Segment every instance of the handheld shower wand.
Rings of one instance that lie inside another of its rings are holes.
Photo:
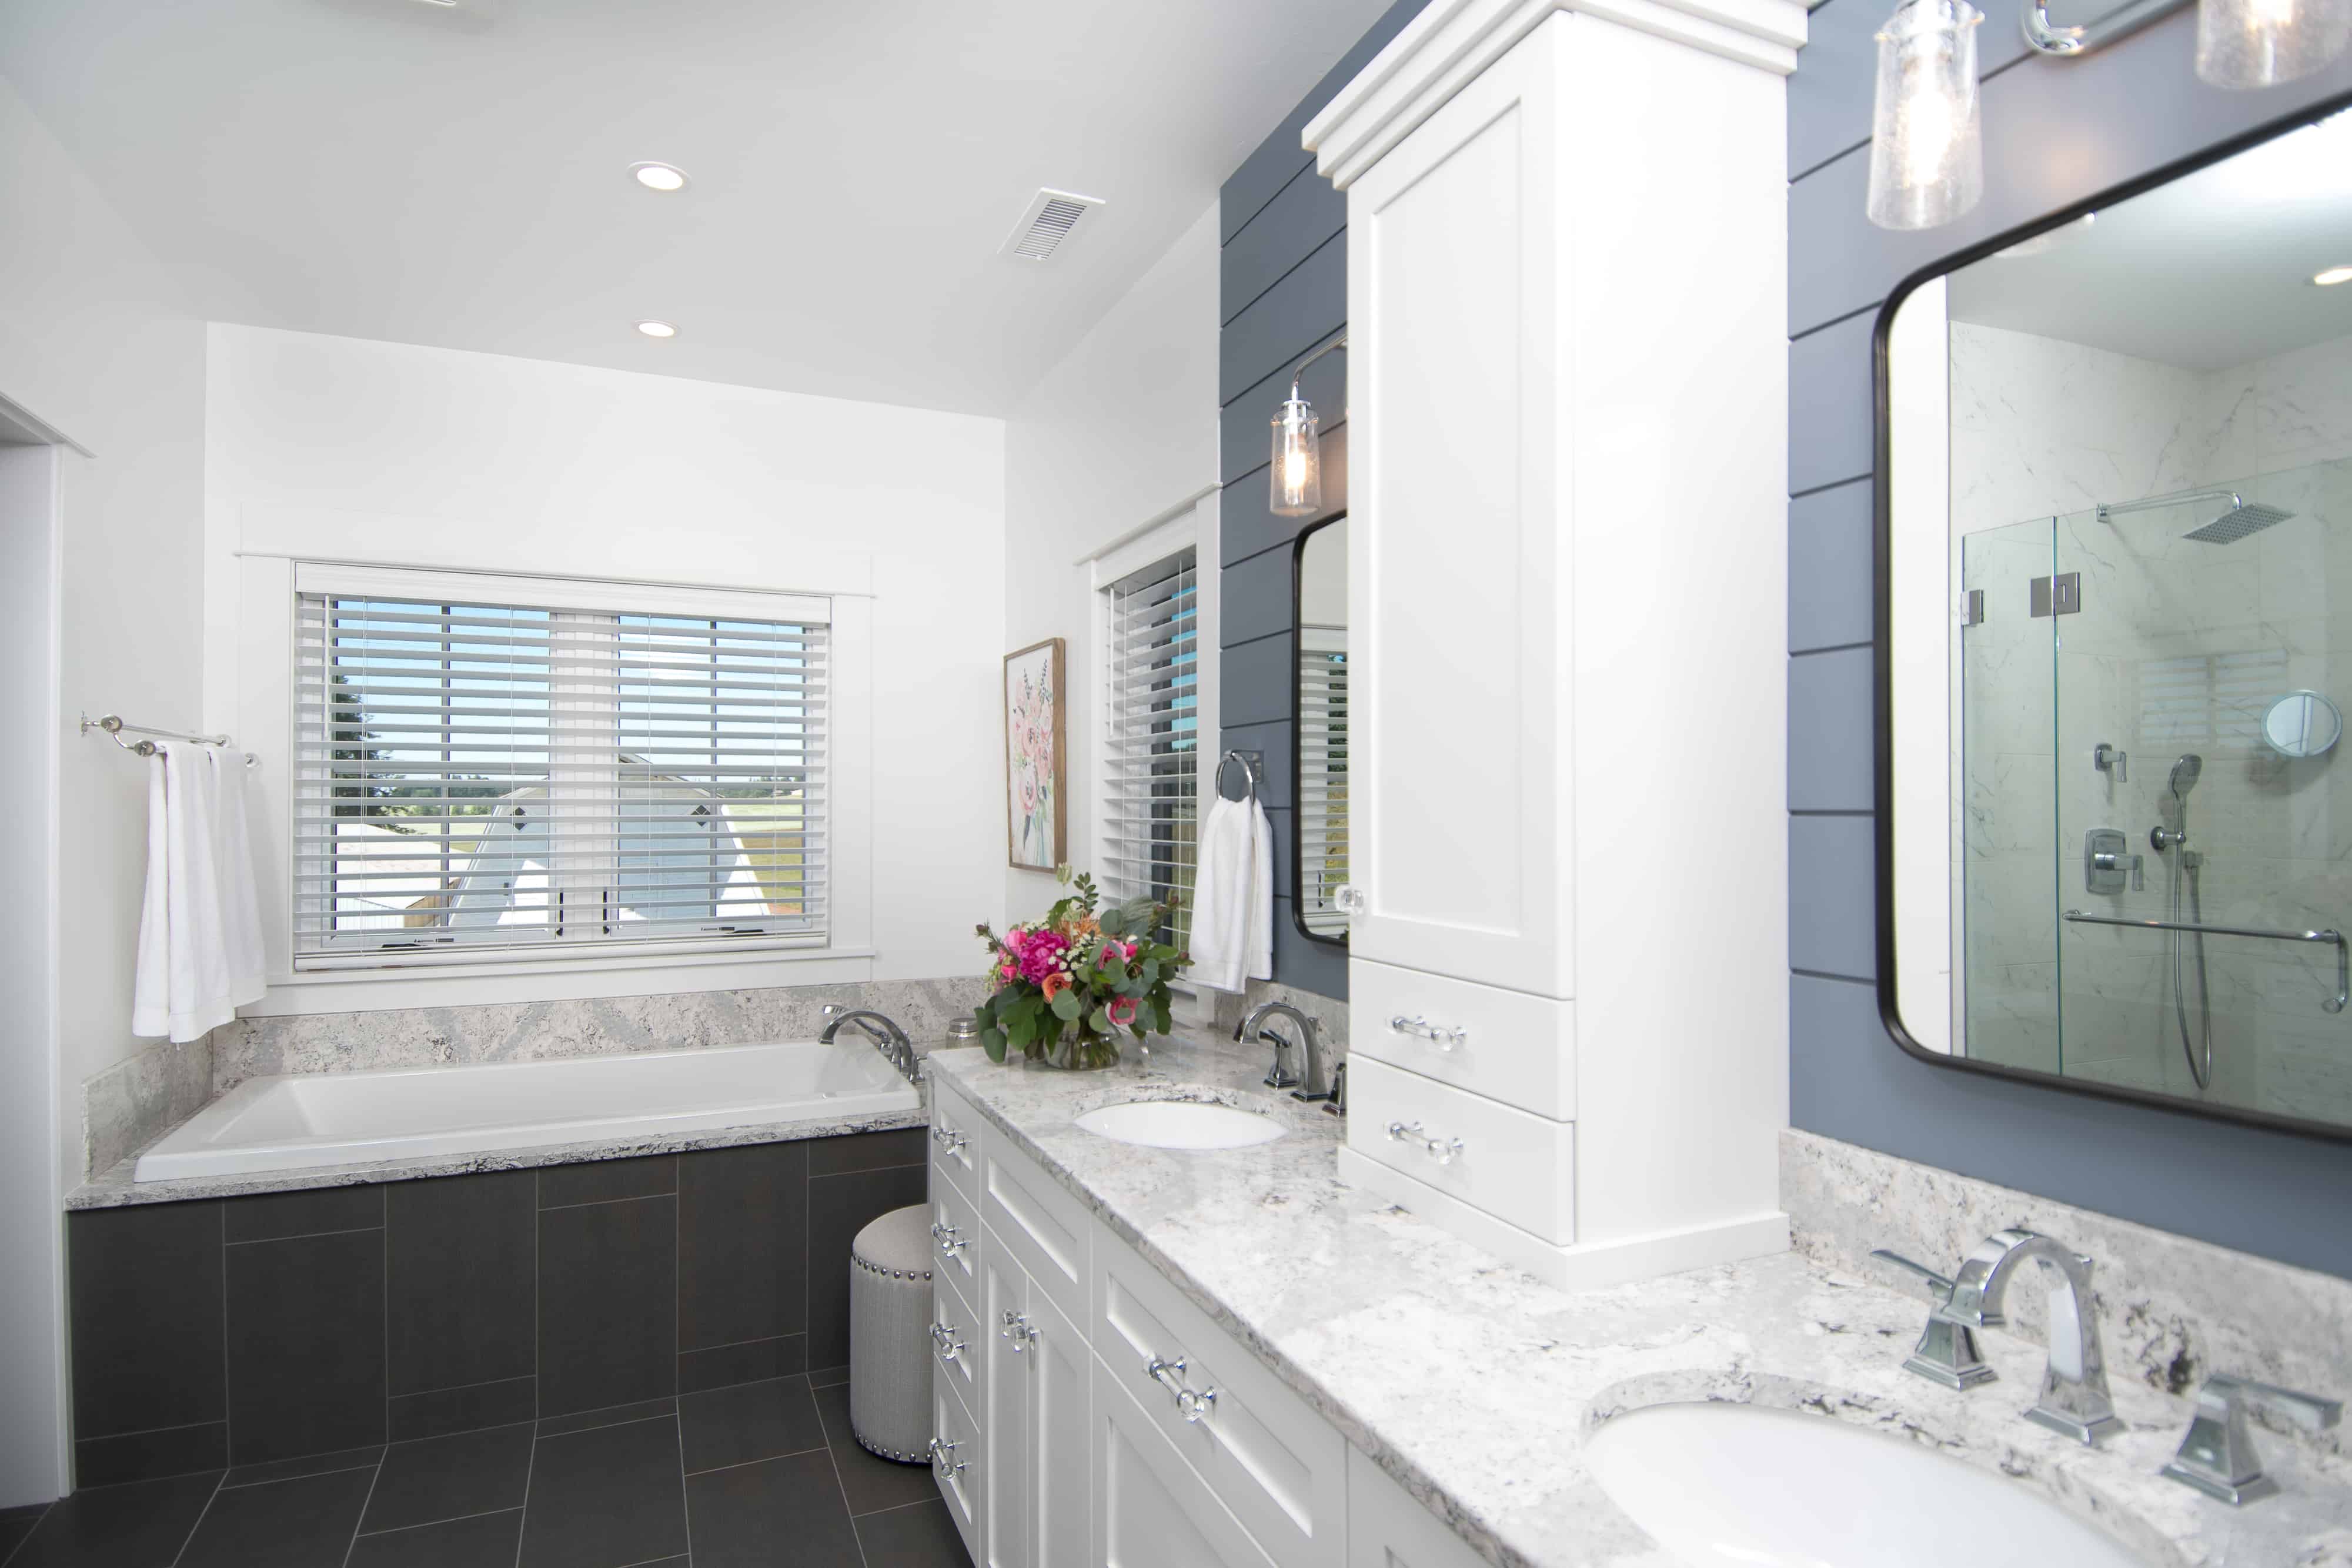
[[[2168,931],[2168,954],[2180,1042],[2195,1083],[2200,1092],[2210,1086],[2211,1070],[2211,1018],[2203,932]],[[2168,854],[2168,918],[2177,925],[2182,922],[2184,883],[2189,925],[2202,925],[2200,877],[2201,856],[2188,846],[2188,797],[2202,774],[2202,757],[2190,752],[2178,758],[2168,779],[2167,791],[2173,825],[2169,832],[2161,823],[2151,831],[2150,841],[2159,853]],[[2200,1029],[2192,1038],[2186,1007],[2187,944],[2193,942],[2200,1003]]]

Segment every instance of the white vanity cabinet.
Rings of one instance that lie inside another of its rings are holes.
[[[982,1551],[975,1559],[986,1568],[1084,1568],[1090,1551],[1091,1464],[1087,1451],[1091,1354],[1086,1335],[1024,1271],[992,1231],[982,1269],[988,1335],[981,1361],[987,1391],[982,1444],[988,1455]]]
[[[1357,998],[1347,1176],[1559,1285],[1595,1285],[1782,1249],[1776,1143],[1787,1118],[1785,527],[1787,426],[1785,81],[1806,29],[1798,0],[1434,0],[1305,128],[1306,143],[1348,201],[1350,723],[1350,993]]]

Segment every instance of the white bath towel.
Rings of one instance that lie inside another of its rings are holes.
[[[135,1035],[191,1041],[233,1018],[237,1005],[259,999],[263,992],[257,902],[243,798],[245,784],[239,758],[227,758],[232,776],[220,777],[220,763],[203,748],[174,746],[151,762],[149,859],[136,972],[132,1028]],[[222,821],[224,810],[235,814],[232,823]]]
[[[1247,979],[1272,977],[1273,859],[1270,824],[1263,809],[1253,800],[1234,801],[1218,796],[1201,827],[1190,943],[1194,981],[1225,991],[1243,991]]]

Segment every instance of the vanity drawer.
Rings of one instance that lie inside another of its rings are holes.
[[[981,1530],[985,1458],[976,1419],[948,1383],[935,1378],[931,1396],[935,1448],[930,1457],[936,1484],[974,1563],[982,1561]]]
[[[1010,1251],[1034,1281],[1072,1322],[1083,1322],[1087,1314],[1088,1246],[1093,1228],[1091,1218],[1080,1201],[1051,1180],[1034,1160],[992,1125],[982,1130],[980,1176],[982,1214],[999,1242]]]
[[[1399,1067],[1554,1120],[1571,1121],[1575,1114],[1574,1003],[1362,959],[1349,960],[1350,1053]]]
[[[978,1200],[978,1170],[982,1144],[982,1122],[977,1113],[958,1093],[934,1080],[932,1083],[931,1167],[961,1188],[968,1198]]]
[[[958,1291],[948,1272],[934,1269],[934,1306],[931,1343],[934,1382],[949,1382],[970,1410],[978,1411],[981,1406],[980,1373],[986,1338],[981,1319]]]
[[[1269,1556],[1286,1568],[1345,1568],[1346,1445],[1339,1433],[1130,1248],[1102,1231],[1095,1246],[1095,1317],[1090,1338],[1102,1361],[1150,1419]],[[1177,1398],[1180,1387],[1201,1398],[1215,1396],[1204,1405]],[[1157,1378],[1146,1369],[1154,1360],[1164,1364]]]
[[[1349,1078],[1348,1145],[1353,1151],[1557,1245],[1574,1241],[1573,1124],[1553,1120],[1392,1067],[1374,1058],[1351,1064]]]
[[[980,1293],[977,1279],[983,1232],[975,1203],[950,1182],[935,1182],[930,1185],[930,1207],[932,1213],[932,1251],[935,1279],[950,1279],[967,1302],[978,1300]]]

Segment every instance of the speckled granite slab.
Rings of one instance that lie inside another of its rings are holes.
[[[1667,1568],[1664,1552],[1600,1491],[1578,1458],[1584,1434],[1613,1415],[1657,1402],[1729,1399],[1800,1409],[1872,1427],[2010,1478],[2114,1533],[2157,1568],[2352,1568],[2352,1466],[2335,1454],[2265,1433],[2263,1448],[2286,1494],[2240,1511],[2157,1477],[2189,1419],[2189,1403],[2138,1375],[2116,1379],[2116,1401],[2130,1429],[2101,1450],[2084,1449],[2021,1419],[2042,1364],[2033,1343],[1999,1331],[1982,1336],[2000,1380],[1961,1395],[1900,1370],[1925,1316],[1924,1298],[1864,1277],[1823,1249],[1571,1295],[1553,1290],[1336,1177],[1337,1122],[1262,1088],[1263,1061],[1221,1042],[1178,1040],[1103,1074],[992,1066],[980,1051],[935,1053],[931,1071],[974,1102],[983,1114],[1483,1554],[1506,1568]],[[1289,1135],[1256,1148],[1207,1153],[1157,1150],[1108,1142],[1071,1124],[1087,1109],[1135,1097],[1207,1099],[1265,1112],[1285,1123]],[[1918,1202],[1947,1201],[1932,1184],[1917,1185]],[[2336,1332],[2316,1322],[2294,1337]]]

